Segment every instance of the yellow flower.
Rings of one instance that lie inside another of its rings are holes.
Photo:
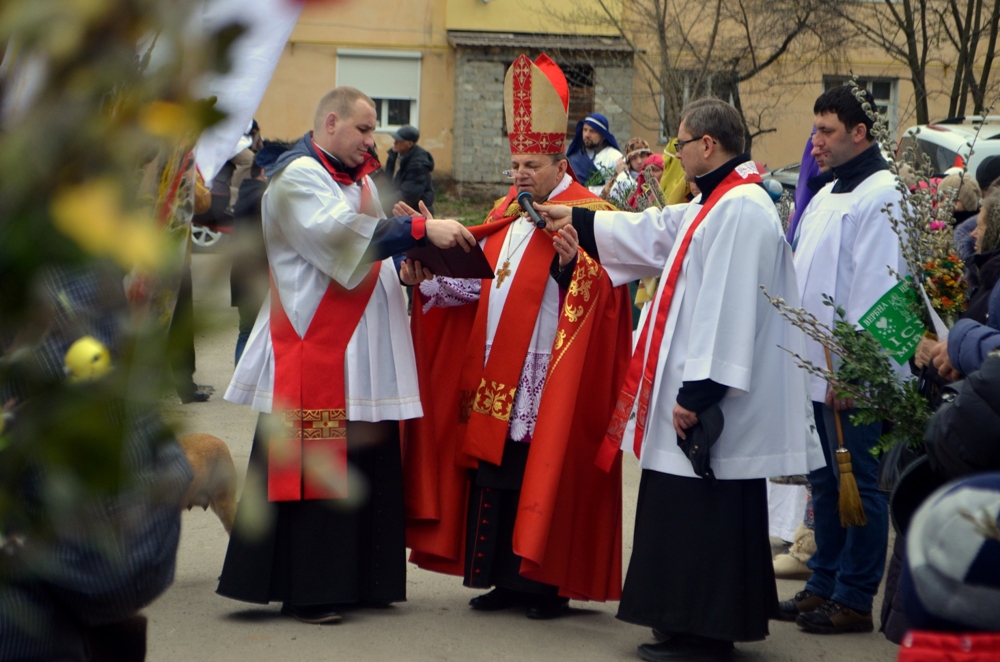
[[[127,269],[137,266],[149,269],[159,268],[164,262],[163,244],[164,238],[163,233],[149,217],[135,212],[128,213],[121,206],[121,188],[114,180],[105,178],[94,180],[58,191],[50,207],[54,227],[74,241],[84,250],[94,255],[111,257]]]
[[[193,113],[193,107],[186,107],[180,104],[163,101],[154,101],[142,107],[139,117],[139,123],[143,130],[150,134],[161,138],[176,139],[183,139],[195,133],[199,128],[199,123]]]

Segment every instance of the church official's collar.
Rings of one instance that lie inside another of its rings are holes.
[[[836,180],[832,193],[847,193],[852,191],[865,180],[872,175],[883,170],[889,170],[889,166],[884,157],[877,142],[873,142],[871,146],[855,157],[840,166],[833,168],[833,174]]]
[[[353,168],[347,168],[342,161],[321,147],[313,138],[313,133],[309,132],[303,140],[305,146],[328,171],[335,181],[342,184],[356,184],[360,186],[365,176],[378,169],[379,163],[369,154],[365,155],[365,160],[359,165]]]
[[[751,160],[750,153],[745,153],[731,159],[714,170],[701,176],[695,177],[695,184],[701,193],[701,202],[704,203],[708,198],[712,192],[724,179],[740,165]]]

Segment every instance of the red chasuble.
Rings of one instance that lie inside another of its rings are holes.
[[[607,474],[594,465],[631,353],[631,310],[626,287],[614,288],[601,266],[581,251],[560,315],[539,412],[528,455],[513,539],[514,552],[523,558],[521,572],[524,577],[559,587],[561,595],[575,599],[616,600],[621,593],[621,455]],[[419,297],[413,305],[412,326],[425,416],[405,424],[404,469],[407,521],[407,545],[412,548],[411,561],[426,569],[462,576],[464,567],[466,514],[469,484],[467,470],[482,460],[500,463],[512,404],[554,254],[550,233],[535,232],[514,276],[488,362],[484,367],[486,316],[493,280],[483,280],[479,305],[432,309],[424,315]],[[496,205],[484,225],[470,229],[478,239],[493,235],[484,250],[495,270],[503,237],[520,212],[513,187],[510,194]],[[575,182],[549,203],[609,210],[609,205]]]

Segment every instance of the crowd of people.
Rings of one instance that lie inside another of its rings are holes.
[[[873,133],[873,121],[850,86],[827,91],[817,100],[793,217],[784,227],[745,147],[745,126],[733,106],[710,98],[685,107],[676,139],[659,155],[641,138],[629,139],[622,153],[604,115],[588,114],[565,149],[566,80],[552,59],[519,57],[505,80],[512,187],[477,227],[433,217],[433,160],[413,126],[398,129],[384,169],[382,201],[373,186],[374,107],[358,90],[337,87],[320,103],[312,131],[270,166],[260,206],[272,284],[226,396],[262,412],[251,460],[275,515],[263,537],[236,523],[219,586],[221,595],[254,602],[281,601],[285,613],[310,624],[339,622],[344,605],[382,605],[405,598],[404,547],[419,567],[462,577],[464,586],[490,590],[469,601],[476,611],[523,609],[529,619],[563,617],[570,599],[620,600],[619,619],[651,628],[656,641],[638,646],[646,660],[719,659],[733,655],[734,643],[766,638],[769,618],[791,620],[810,633],[872,632],[873,603],[883,579],[890,528],[889,496],[878,487],[879,461],[873,453],[884,424],[855,424],[856,404],[796,366],[785,348],[826,366],[823,349],[778,316],[758,287],[833,324],[828,295],[854,325],[891,286],[907,266],[885,209],[903,198]],[[977,371],[1000,337],[990,322],[998,215],[987,181],[970,189],[971,177],[948,177],[937,186],[957,189],[956,219],[970,225],[978,256],[969,260],[974,320],[959,325],[943,349],[922,345],[914,367],[936,366],[945,382]],[[881,626],[898,643],[911,626],[889,627],[911,613],[927,571],[908,571],[922,541],[908,536],[894,516],[899,554]],[[808,487],[791,500],[799,528],[789,557],[772,559],[769,537],[778,499],[767,479],[805,474]],[[483,251],[494,278],[440,276],[405,253],[427,246]],[[642,472],[631,560],[621,581],[621,449],[637,454]],[[838,444],[850,452],[866,524],[844,528],[839,515]],[[350,462],[371,486],[362,507],[344,512],[322,505],[358,489],[342,470]],[[809,578],[793,599],[778,603],[775,575]],[[958,424],[951,401],[933,421],[927,443]],[[529,192],[546,227],[538,228],[516,197]],[[966,388],[956,395],[981,407],[989,387]],[[344,381],[313,378],[322,346],[327,374],[345,374]],[[410,330],[399,283],[414,288]],[[914,627],[938,629],[931,617],[910,619]],[[268,434],[273,417],[285,422],[281,434]],[[988,159],[977,174],[988,177],[997,164]],[[989,630],[983,618],[965,628]]]
[[[591,112],[566,147],[570,88],[556,61],[521,56],[510,66],[504,84],[511,187],[475,228],[434,216],[433,160],[414,126],[400,127],[383,166],[373,148],[377,119],[374,101],[356,88],[336,87],[319,101],[311,130],[293,143],[261,141],[255,124],[227,166],[209,204],[234,216],[238,253],[232,276],[232,298],[240,319],[233,377],[224,398],[259,411],[244,494],[266,495],[265,506],[239,504],[217,592],[238,601],[282,604],[281,613],[307,624],[340,623],[345,607],[381,607],[406,599],[406,560],[480,590],[468,606],[483,612],[518,609],[534,621],[565,617],[571,600],[620,601],[617,618],[651,631],[636,653],[644,660],[714,660],[734,657],[737,643],[764,640],[772,618],[793,621],[806,633],[872,632],[874,600],[883,582],[891,525],[897,530],[880,624],[886,637],[902,645],[900,659],[932,659],[935,651],[958,645],[970,656],[996,644],[984,634],[953,642],[954,633],[1000,632],[997,554],[1000,470],[1000,356],[1000,158],[986,159],[974,175],[946,177],[936,186],[956,190],[956,249],[967,257],[970,305],[946,341],[925,341],[897,378],[932,380],[936,412],[926,432],[926,455],[908,468],[892,497],[880,488],[876,447],[886,425],[857,422],[858,406],[821,378],[797,367],[794,354],[827,366],[823,348],[781,317],[759,289],[832,325],[835,305],[855,325],[908,269],[886,209],[903,205],[903,194],[873,134],[872,97],[845,85],[817,98],[791,220],[784,224],[749,152],[741,113],[720,99],[701,99],[684,108],[676,136],[660,154],[637,136],[620,147],[605,116]],[[622,465],[624,452],[635,453],[641,470],[631,557],[622,578]],[[855,477],[865,524],[842,526],[841,472]],[[193,347],[177,390],[183,401],[203,401],[209,394],[193,383]],[[779,514],[791,530],[789,554],[772,558],[771,541]],[[779,602],[775,576],[808,579],[792,599]],[[771,480],[795,476],[805,485],[784,501]],[[434,274],[433,255],[457,254],[451,275]],[[490,277],[474,271],[474,257],[489,264]],[[846,470],[837,448],[850,452]]]

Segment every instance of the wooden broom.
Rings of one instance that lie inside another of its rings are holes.
[[[838,447],[835,453],[838,465],[840,477],[839,502],[839,514],[842,527],[863,526],[867,524],[866,516],[852,468],[850,452],[844,447],[842,424],[839,413],[834,407],[834,417],[838,441]],[[829,372],[833,372],[832,358],[829,348],[824,348]]]

